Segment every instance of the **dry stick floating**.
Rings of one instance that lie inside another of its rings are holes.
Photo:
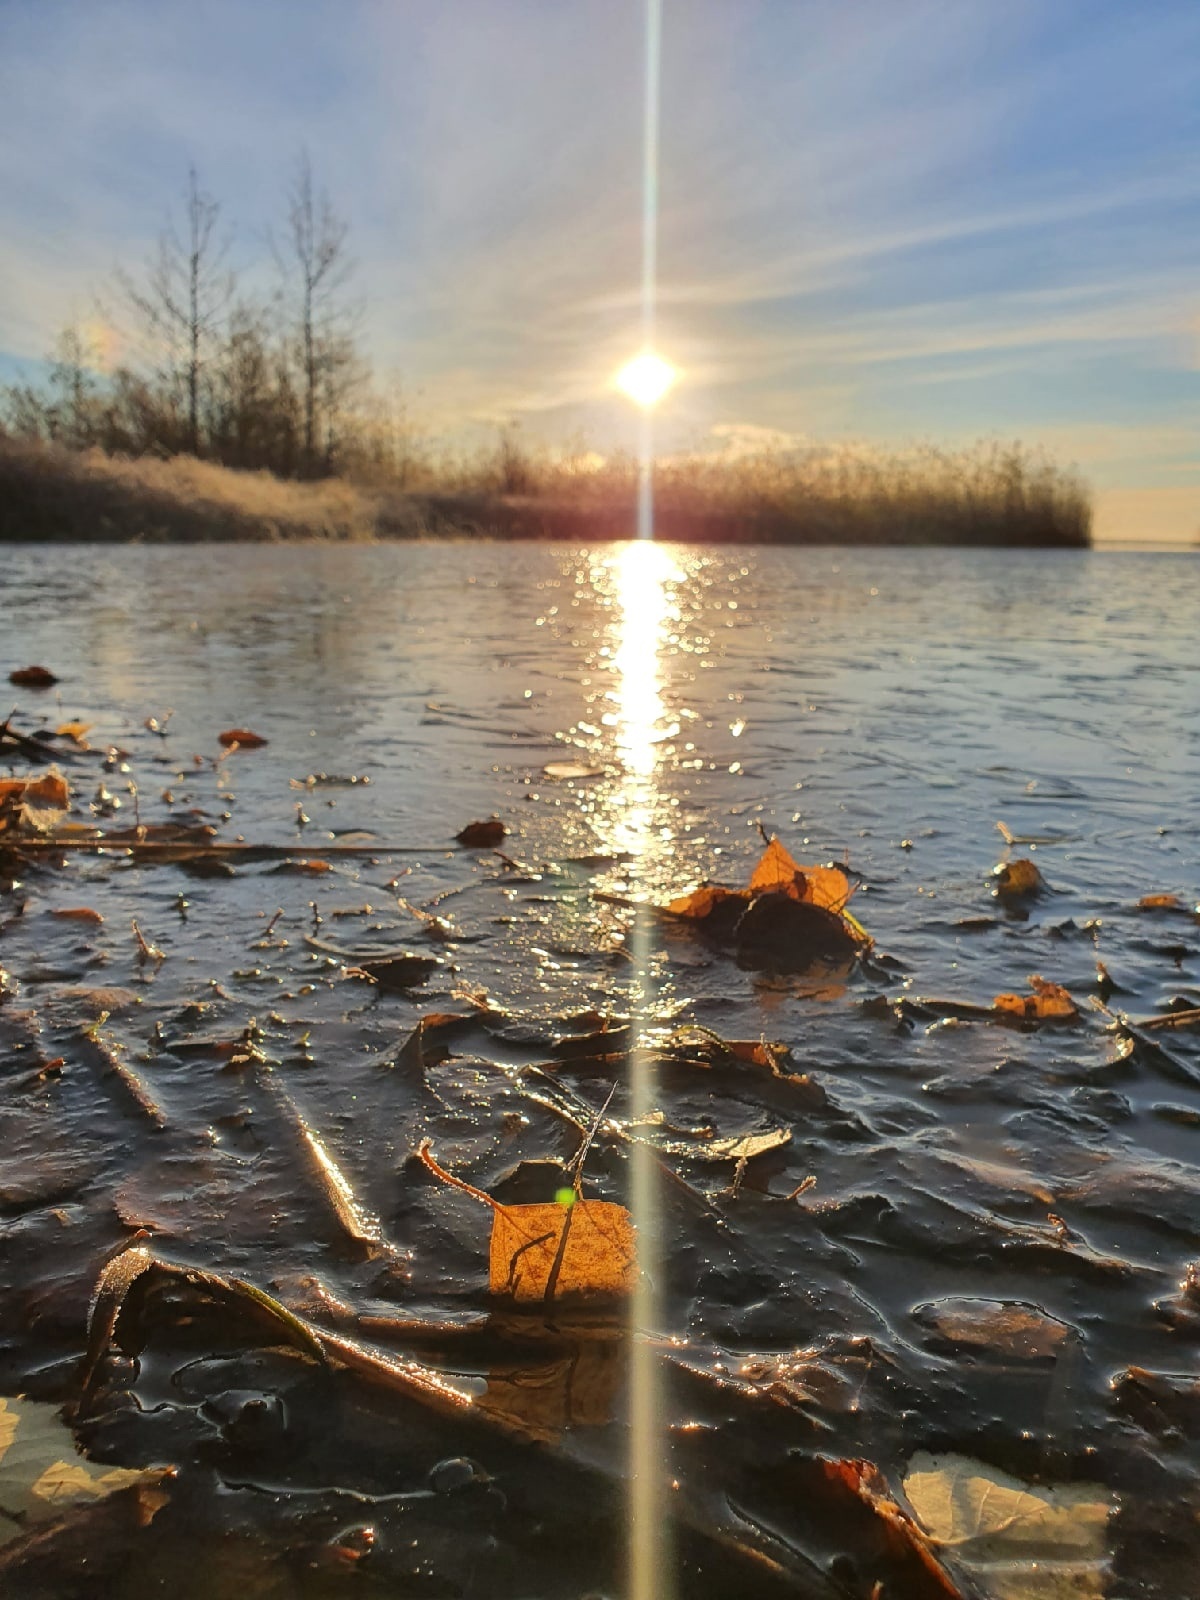
[[[385,1253],[394,1253],[384,1236],[380,1219],[360,1204],[349,1181],[318,1135],[305,1118],[286,1090],[269,1071],[265,1076],[271,1091],[290,1122],[309,1159],[309,1164],[340,1226],[348,1238],[372,1257]]]
[[[103,1011],[95,1022],[81,1029],[80,1035],[86,1053],[92,1053],[106,1069],[116,1076],[143,1114],[158,1128],[166,1128],[167,1115],[136,1072],[121,1060],[116,1048],[100,1037],[100,1030],[110,1014]]]

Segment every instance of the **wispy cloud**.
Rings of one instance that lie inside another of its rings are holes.
[[[1063,437],[1131,422],[1152,464],[1155,432],[1175,425],[1200,317],[1200,161],[1194,153],[1194,108],[1200,88],[1200,14],[1189,0],[1160,0],[1135,12],[1113,0],[864,0],[851,7],[697,0],[666,12],[660,241],[662,338],[686,373],[663,432],[677,441],[740,425],[801,433],[938,433],[972,429]],[[438,432],[519,416],[548,435],[583,427],[603,446],[632,428],[609,380],[637,337],[642,0],[453,0],[449,3],[200,0],[184,9],[141,0],[91,0],[87,6],[0,6],[0,352],[36,358],[66,318],[85,315],[115,261],[144,258],[193,159],[237,226],[236,256],[253,279],[270,277],[266,232],[302,144],[352,225],[369,347],[380,369],[399,372],[417,411]]]

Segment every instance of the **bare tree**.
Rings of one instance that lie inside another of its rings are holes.
[[[279,262],[293,286],[294,323],[303,407],[303,462],[306,473],[312,476],[318,468],[318,446],[326,468],[332,465],[337,414],[348,393],[358,380],[350,311],[342,296],[354,266],[346,252],[347,223],[336,214],[326,191],[315,192],[310,158],[303,152],[288,194],[286,249]]]
[[[167,382],[178,389],[183,403],[186,449],[195,455],[200,452],[202,383],[211,347],[218,337],[234,290],[234,279],[226,264],[229,240],[218,237],[219,203],[201,189],[194,166],[188,172],[183,233],[171,221],[159,238],[157,255],[148,266],[144,286],[122,273],[120,280],[125,296],[145,326]]]

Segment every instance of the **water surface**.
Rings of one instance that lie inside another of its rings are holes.
[[[1199,1250],[1200,1032],[1160,1034],[1169,1058],[1120,1057],[1105,1016],[1088,1008],[1100,960],[1116,986],[1109,1003],[1137,1019],[1200,1001],[1196,918],[1137,909],[1150,892],[1196,904],[1200,789],[1200,566],[1189,555],[467,544],[380,547],[8,548],[3,582],[5,667],[44,661],[63,681],[51,695],[12,690],[21,728],[82,718],[93,750],[64,757],[82,821],[103,784],[109,825],[202,813],[227,839],[378,849],[315,874],[252,862],[221,878],[85,855],[21,873],[4,898],[7,1055],[2,1389],[63,1397],[82,1349],[88,1293],[104,1255],[140,1224],[165,1255],[313,1300],[312,1277],[356,1315],[451,1318],[485,1307],[487,1213],[432,1183],[413,1155],[424,1136],[455,1172],[490,1191],[526,1161],[570,1158],[579,1137],[527,1075],[557,1036],[598,1016],[780,1041],[825,1093],[823,1106],[760,1074],[674,1073],[659,1083],[664,1179],[654,1331],[687,1355],[663,1386],[662,1454],[679,1484],[681,1589],[745,1593],[738,1538],[780,1557],[760,1592],[865,1594],[851,1530],[825,1544],[795,1508],[806,1462],[859,1456],[899,1483],[917,1451],[955,1450],[1030,1481],[1088,1480],[1115,1497],[1104,1568],[1084,1594],[1183,1595],[1200,1504],[1193,1372],[1199,1323],[1178,1288]],[[104,1460],[179,1464],[179,1492],[144,1535],[145,1571],[177,1594],[278,1593],[580,1594],[621,1592],[625,1429],[620,1369],[585,1341],[595,1404],[562,1399],[555,1366],[443,1351],[440,1361],[543,1439],[531,1459],[512,1440],[378,1413],[358,1395],[315,1395],[311,1374],[257,1352],[179,1349],[164,1339],[121,1374],[88,1442]],[[874,957],[844,982],[764,977],[622,902],[667,898],[704,879],[745,883],[766,830],[806,862],[847,862]],[[1067,1329],[1050,1359],[1029,1359],[937,1334],[938,1305],[986,1300],[1037,1308]],[[316,1131],[388,1238],[387,1259],[355,1260],[297,1143],[295,1115]],[[1067,985],[1084,1013],[1078,1026],[1023,1032],[953,1016],[954,1006],[1026,989],[1031,972]],[[131,991],[103,1026],[165,1111],[154,1131],[77,1044],[97,987]],[[483,991],[506,1020],[482,1022],[421,1078],[385,1066],[423,1012],[468,1012]],[[443,965],[409,997],[377,995],[335,955],[379,947],[438,954]],[[791,1143],[741,1173],[695,1159],[705,1136],[785,1128]],[[1050,891],[1026,908],[997,902],[992,868],[1016,854],[1036,860]],[[560,1073],[576,1108],[631,1109],[622,1071]],[[599,1134],[587,1169],[597,1195],[628,1198],[627,1146]],[[256,1454],[228,1418],[248,1394],[276,1407],[277,1430]],[[495,813],[511,830],[500,855],[457,848],[457,829]],[[231,1072],[227,1048],[254,1020],[264,1062]],[[218,732],[248,726],[270,742],[219,761]],[[228,1565],[203,1580],[191,1569],[196,1544],[216,1538]],[[447,1494],[436,1463],[466,1455],[481,1472]],[[369,1523],[376,1539],[361,1562],[337,1543]],[[84,903],[105,915],[95,928],[50,915]],[[139,964],[130,918],[167,959]],[[66,1061],[51,1078],[30,1070],[37,1053]],[[705,1544],[705,1524],[731,1530],[727,1548]],[[446,918],[440,938],[411,908]]]

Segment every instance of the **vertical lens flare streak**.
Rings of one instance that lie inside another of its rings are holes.
[[[659,134],[662,11],[661,0],[646,0],[643,173],[642,178],[642,282],[641,286],[642,348],[646,352],[654,350],[656,323]],[[650,540],[653,536],[653,482],[654,430],[652,408],[647,406],[643,411],[639,444],[639,474],[637,512],[637,538]]]
[[[638,1233],[641,1270],[631,1309],[628,1600],[668,1600],[674,1588],[665,1492],[666,1438],[656,1356],[647,1336],[660,1323],[657,1286],[661,1281],[661,1208],[658,1171],[650,1147],[639,1141],[632,1143],[630,1207]],[[619,689],[618,745],[626,773],[626,846],[633,858],[631,874],[639,888],[645,877],[645,855],[651,839],[659,748],[656,739],[663,709],[659,689],[659,657],[665,613],[663,553],[654,544],[654,438],[652,405],[643,406],[640,435],[636,543],[625,549],[619,573],[622,636],[615,660]],[[646,0],[641,295],[643,353],[655,350],[660,83],[662,0]],[[652,1058],[638,1040],[654,1013],[648,919],[636,913],[629,946],[632,959],[630,1097],[632,1118],[637,1121],[658,1108]]]
[[[657,802],[665,709],[661,691],[661,651],[672,608],[666,584],[679,576],[666,549],[641,538],[624,546],[613,569],[620,611],[618,644],[613,656],[616,749],[623,769],[618,840],[631,859],[630,876],[640,892],[653,871],[655,848],[661,843]],[[631,1309],[630,1352],[630,1416],[628,1600],[667,1600],[673,1591],[665,1481],[667,1444],[656,1351],[647,1336],[662,1327],[658,1287],[662,1279],[660,1174],[652,1148],[638,1140],[631,1145],[630,1207],[638,1231],[640,1274]],[[630,1117],[637,1122],[660,1108],[652,1056],[639,1041],[655,1014],[649,918],[636,913],[628,944],[632,961],[631,1016],[634,1044],[630,1054]]]

